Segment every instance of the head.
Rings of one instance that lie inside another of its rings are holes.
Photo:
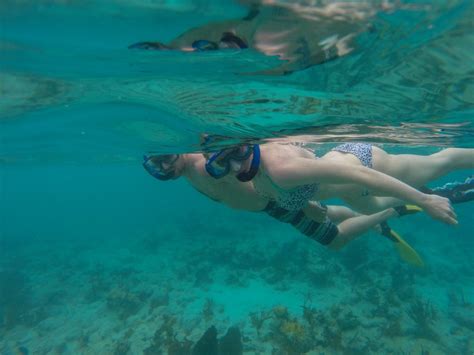
[[[230,174],[234,176],[242,182],[251,180],[257,172],[260,161],[260,151],[258,145],[242,145],[237,147],[221,150],[209,156],[206,163],[206,170],[213,178],[218,179],[222,178]],[[249,165],[249,158],[253,158],[252,159]]]
[[[201,31],[197,33],[192,33],[192,31],[186,35],[177,43],[172,43],[168,45],[160,42],[154,42],[148,41],[135,43],[129,46],[129,49],[152,50],[164,51],[173,50],[200,52],[224,49],[244,49],[248,48],[246,41],[230,31],[222,32],[220,38],[214,34]]]
[[[144,156],[143,166],[148,173],[159,180],[163,181],[176,179],[180,177],[183,171],[184,167],[184,163],[182,155],[176,154],[168,154],[164,155]]]

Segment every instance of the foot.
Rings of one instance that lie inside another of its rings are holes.
[[[396,242],[398,241],[396,237],[397,235],[390,227],[387,222],[383,222],[379,224],[380,228],[380,234],[388,238],[394,242]]]
[[[463,182],[458,182],[448,183],[441,187],[435,188],[431,190],[433,194],[439,195],[448,198],[453,203],[462,203],[474,200],[474,176],[470,176]]]

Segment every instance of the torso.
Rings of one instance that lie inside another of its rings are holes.
[[[262,160],[259,172],[254,180],[255,189],[259,195],[276,201],[280,207],[293,211],[304,208],[309,200],[314,199],[314,195],[318,189],[317,184],[303,185],[290,189],[286,189],[278,186],[272,178],[272,166],[278,166],[278,162],[294,158],[302,158],[315,159],[314,152],[308,149],[289,144],[274,144],[270,143],[260,147],[262,154]]]
[[[337,197],[343,199],[352,205],[356,201],[360,202],[361,198],[367,201],[367,189],[356,184],[325,184],[304,185],[296,189],[285,189],[276,187],[272,173],[272,167],[278,167],[281,162],[297,158],[329,160],[335,162],[348,166],[361,165],[359,159],[353,155],[336,151],[330,151],[321,158],[317,158],[314,152],[310,149],[290,144],[272,143],[259,146],[262,152],[262,166],[257,176],[254,180],[255,187],[258,193],[275,201],[282,200],[284,204],[291,199],[287,196],[295,193],[295,199],[300,201],[303,197],[309,200],[321,201]],[[312,189],[312,195],[309,193]]]

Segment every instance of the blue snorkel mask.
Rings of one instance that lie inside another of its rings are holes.
[[[149,156],[144,156],[143,166],[148,173],[157,179],[163,181],[169,180],[175,178],[175,170],[174,163],[178,160],[179,156],[178,154],[169,154],[171,155]]]
[[[221,38],[219,43],[204,39],[200,39],[193,42],[191,46],[196,51],[200,52],[227,48],[240,49],[245,49],[249,47],[241,38],[230,32],[224,32]]]
[[[214,179],[219,179],[225,176],[230,172],[231,166],[231,160],[242,162],[247,160],[253,153],[253,157],[249,171],[240,173],[236,176],[238,180],[243,182],[250,181],[257,173],[260,162],[260,152],[259,145],[249,146],[251,145],[247,145],[229,149],[225,149],[215,153],[210,156],[205,165],[206,170]]]
[[[192,43],[192,48],[196,51],[200,52],[204,51],[215,50],[219,49],[219,48],[218,44],[212,41],[206,40],[197,40]]]

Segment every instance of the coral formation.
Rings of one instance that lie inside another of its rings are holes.
[[[131,316],[138,312],[146,300],[148,298],[149,294],[145,292],[133,292],[129,290],[122,287],[113,287],[108,294],[106,298],[106,302],[109,309],[113,311],[118,315],[121,320],[126,319]]]
[[[182,354],[190,354],[191,352],[192,342],[186,339],[181,341],[177,339],[175,327],[177,322],[176,318],[166,313],[162,318],[162,324],[155,332],[150,345],[144,349],[144,355],[153,355],[166,353],[175,355]]]
[[[256,330],[258,335],[260,335],[260,332],[266,320],[271,319],[272,315],[271,312],[265,311],[262,311],[258,312],[254,312],[250,314],[251,323],[252,325]]]
[[[208,322],[212,320],[214,316],[214,312],[215,304],[213,300],[209,298],[207,298],[203,306],[202,314],[203,318],[206,322]]]
[[[464,293],[462,292],[458,295],[452,292],[448,293],[449,303],[449,316],[458,323],[461,326],[469,329],[474,332],[474,304],[466,301],[464,297]]]
[[[416,336],[428,339],[436,339],[437,335],[433,327],[434,324],[437,318],[437,313],[434,307],[430,302],[421,299],[417,299],[413,302],[412,302],[407,312],[410,318],[415,322],[416,326],[413,331]]]

